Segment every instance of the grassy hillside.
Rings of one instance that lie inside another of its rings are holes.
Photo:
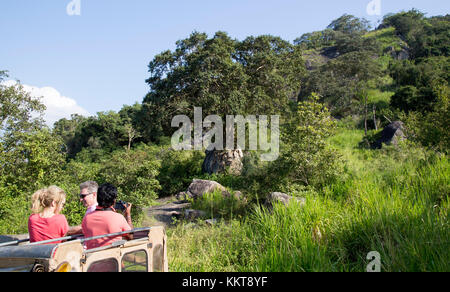
[[[342,129],[339,133],[330,139],[330,145],[337,147],[348,163],[347,174],[334,184],[328,186],[321,192],[306,192],[299,194],[307,198],[305,207],[295,204],[275,206],[272,212],[260,207],[253,210],[245,220],[231,219],[213,227],[200,224],[194,228],[190,225],[182,224],[169,231],[169,265],[172,271],[365,271],[367,263],[366,256],[371,251],[378,251],[381,256],[382,271],[449,271],[450,229],[448,219],[449,203],[448,199],[450,175],[450,165],[446,157],[440,157],[406,145],[400,149],[390,148],[378,151],[359,149],[358,144],[363,135],[363,131]]]

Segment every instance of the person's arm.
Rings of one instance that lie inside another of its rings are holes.
[[[128,225],[129,225],[130,229],[134,229],[132,222],[131,215],[131,208],[132,204],[131,203],[127,203],[129,204],[127,205],[124,214],[124,216]],[[131,234],[126,234],[125,236],[128,240],[132,240],[133,238],[133,234],[129,233]]]
[[[132,204],[130,203],[129,202],[125,210],[124,215],[127,222],[131,229],[133,229],[133,226],[131,216],[131,208]]]
[[[83,234],[82,227],[83,226],[79,225],[77,226],[73,226],[69,227],[69,229],[67,233],[67,236],[82,234]]]

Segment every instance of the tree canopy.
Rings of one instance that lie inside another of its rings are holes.
[[[239,115],[254,114],[258,115],[280,113],[286,110],[289,100],[295,97],[298,92],[301,77],[304,71],[302,58],[296,47],[280,38],[267,35],[256,37],[249,37],[241,42],[231,39],[225,32],[217,32],[212,38],[208,38],[206,34],[194,33],[188,38],[177,42],[177,48],[174,52],[166,51],[156,56],[149,65],[150,78],[146,79],[150,87],[150,91],[143,101],[144,122],[147,126],[148,131],[144,135],[153,139],[159,135],[171,133],[170,122],[175,115],[184,114],[193,117],[193,106],[202,107],[204,114],[233,115]]]

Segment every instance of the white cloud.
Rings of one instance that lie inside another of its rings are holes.
[[[44,114],[44,119],[48,126],[52,127],[55,122],[62,118],[70,119],[71,114],[79,114],[85,116],[90,116],[91,114],[86,110],[78,105],[74,99],[61,95],[61,93],[52,87],[39,87],[22,84],[24,91],[28,92],[31,96],[36,97],[41,97],[41,101],[46,107]],[[9,80],[1,83],[6,86],[12,86],[18,83],[13,80]]]

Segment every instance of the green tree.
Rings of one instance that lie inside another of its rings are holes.
[[[450,78],[450,61],[449,57],[439,56],[437,57],[430,57],[425,59],[417,60],[397,62],[392,63],[389,68],[390,74],[398,87],[394,95],[391,99],[391,106],[406,112],[415,111],[425,112],[433,110],[435,102],[438,100],[437,96],[439,89],[443,86],[447,86]]]
[[[5,86],[0,83],[0,113],[1,117],[0,124],[0,165],[2,166],[0,170],[0,181],[14,188],[18,191],[31,190],[52,180],[63,156],[61,152],[62,141],[53,136],[50,131],[43,126],[42,113],[45,108],[40,102],[38,98],[34,98],[24,91],[20,83],[12,86]],[[7,76],[4,71],[0,73],[0,82]]]
[[[78,150],[77,148],[77,130],[80,125],[87,120],[87,118],[78,114],[72,114],[70,119],[63,118],[54,123],[53,129],[53,133],[58,136],[63,140],[64,144],[64,151],[70,156],[68,157],[73,157]]]
[[[54,183],[59,177],[64,158],[61,147],[63,142],[50,132],[43,124],[42,113],[45,108],[40,102],[38,98],[34,98],[24,91],[20,83],[12,86],[6,86],[1,83],[7,75],[3,70],[0,75],[0,202],[0,231],[7,233],[25,232],[26,228],[26,219],[29,212],[29,198],[33,192],[40,188]]]
[[[366,51],[355,51],[343,55],[326,63],[306,77],[300,95],[300,99],[307,99],[314,91],[318,94],[334,116],[346,116],[353,113],[360,113],[361,98],[370,86],[375,86],[375,84],[371,84],[371,80],[375,80],[382,75],[381,66],[373,53]]]
[[[329,24],[327,28],[339,32],[346,34],[361,34],[367,32],[370,28],[370,22],[363,18],[358,18],[352,15],[345,14],[340,17],[334,20]]]
[[[78,115],[72,115],[70,120],[62,119],[56,122],[53,130],[55,134],[62,138],[69,158],[73,158],[79,155],[83,156],[85,160],[98,160],[102,155],[124,147],[130,150],[132,145],[141,135],[137,128],[139,127],[138,113],[141,107],[136,105],[134,106],[124,106],[119,113],[113,111],[97,113],[97,116],[85,117]]]
[[[250,37],[241,42],[231,39],[225,32],[218,32],[209,40],[206,34],[194,33],[188,38],[177,42],[177,48],[174,52],[166,51],[156,56],[149,66],[151,77],[146,81],[150,86],[150,91],[144,99],[143,104],[143,115],[146,119],[143,123],[148,131],[143,135],[154,139],[162,135],[169,135],[174,131],[170,126],[171,119],[177,114],[186,114],[192,118],[194,106],[202,107],[204,115],[217,114],[223,117],[226,115],[267,114],[284,111],[288,104],[290,98],[295,98],[299,88],[300,79],[304,71],[299,50],[287,42],[272,36]]]
[[[413,111],[404,116],[408,137],[410,139],[419,143],[424,146],[444,153],[448,153],[450,148],[450,132],[448,128],[450,121],[449,99],[450,91],[448,86],[440,86],[437,91],[437,101],[434,103],[432,111],[426,112]]]
[[[9,76],[6,71],[0,71],[0,135],[3,136],[9,132],[20,131],[25,131],[40,127],[43,125],[42,114],[46,107],[40,102],[39,98],[32,97],[31,95],[24,91],[22,86],[19,82],[12,86],[4,86],[3,81]]]
[[[206,34],[194,33],[188,38],[177,42],[177,48],[174,52],[166,51],[156,56],[149,66],[151,76],[147,81],[151,89],[143,101],[143,109],[146,119],[145,123],[147,130],[146,135],[152,139],[162,135],[170,135],[173,130],[170,125],[171,119],[177,114],[185,114],[193,118],[193,106],[202,107],[205,114],[229,113],[228,114],[241,113],[245,103],[245,88],[246,78],[241,64],[234,62],[232,58],[237,42],[229,37],[226,33],[217,32],[212,39],[207,39]]]
[[[299,47],[295,46],[280,38],[268,35],[263,35],[256,37],[249,37],[238,44],[234,58],[243,66],[246,77],[247,75],[246,89],[247,95],[244,100],[245,104],[242,114],[257,114],[261,115],[278,114],[287,114],[291,100],[296,102],[301,83],[301,79],[305,74],[305,68]]]
[[[298,46],[302,49],[305,50],[319,48],[325,46],[330,46],[332,45],[335,38],[335,36],[336,32],[329,28],[321,31],[317,31],[310,33],[306,33],[294,40],[294,44]]]

